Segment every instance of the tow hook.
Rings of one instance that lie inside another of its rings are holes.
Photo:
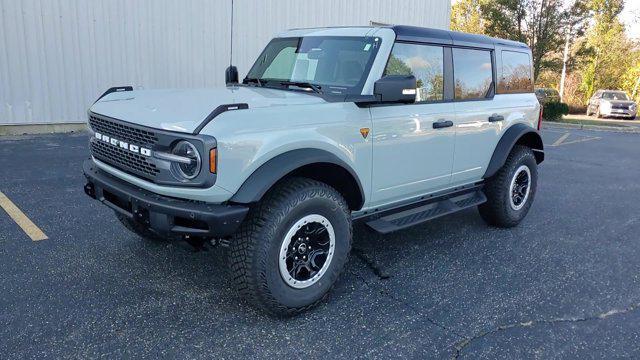
[[[88,182],[88,183],[85,184],[84,189],[85,194],[94,199],[95,199],[95,188],[93,183]]]
[[[207,240],[206,238],[198,237],[193,237],[189,235],[185,235],[184,234],[183,239],[197,251],[207,251],[206,246]]]

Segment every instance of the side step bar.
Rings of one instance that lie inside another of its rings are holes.
[[[434,201],[420,206],[385,215],[377,219],[367,221],[366,224],[374,230],[380,233],[384,234],[403,229],[430,220],[456,212],[461,210],[479,205],[487,201],[486,195],[479,189],[474,191],[451,197]]]

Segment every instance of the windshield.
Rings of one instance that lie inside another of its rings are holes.
[[[603,99],[612,100],[629,100],[629,99],[626,93],[622,92],[604,92],[602,96]]]
[[[277,38],[272,40],[259,57],[245,78],[244,83],[254,83],[258,86],[276,87],[288,89],[292,86],[298,88],[317,89],[324,93],[336,95],[360,94],[368,73],[379,47],[380,39],[373,37],[314,37]]]

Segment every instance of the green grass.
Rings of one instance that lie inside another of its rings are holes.
[[[553,122],[560,123],[576,124],[583,125],[596,125],[605,126],[624,127],[628,127],[628,125],[619,122],[615,122],[603,120],[575,119],[577,118],[560,118],[562,119],[550,120],[544,120],[544,122],[548,122],[553,123]]]

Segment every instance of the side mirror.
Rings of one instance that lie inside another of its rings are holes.
[[[231,65],[226,69],[225,76],[225,82],[227,85],[234,84],[238,84],[239,82],[239,76],[237,68],[235,66]]]
[[[417,86],[417,81],[414,75],[387,75],[375,82],[373,92],[378,102],[389,102],[414,103],[416,98]]]

